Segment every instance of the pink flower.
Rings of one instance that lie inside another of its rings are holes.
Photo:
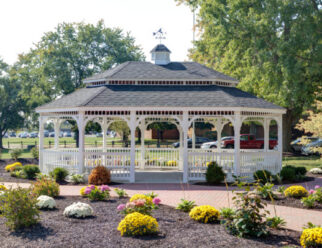
[[[105,185],[101,185],[103,186],[100,186],[100,190],[103,192],[106,191],[110,191],[110,190],[109,186]]]
[[[135,203],[133,202],[129,202],[126,204],[126,208],[134,208],[135,207]]]
[[[314,194],[315,192],[315,190],[311,189],[310,191],[309,189],[309,194]]]
[[[95,185],[90,185],[89,188],[93,190],[95,189]]]
[[[117,210],[121,211],[125,209],[126,207],[126,205],[124,204],[120,204],[117,208]]]
[[[157,197],[153,199],[153,203],[156,205],[159,205],[161,201],[161,199]]]
[[[145,205],[145,200],[143,199],[139,199],[135,201],[134,200],[135,206],[140,207]]]
[[[315,188],[316,189],[320,188],[320,186],[318,185],[316,185]]]

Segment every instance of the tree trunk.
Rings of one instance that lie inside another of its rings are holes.
[[[294,117],[291,110],[288,109],[285,115],[283,115],[283,150],[284,152],[289,151],[291,151],[290,142],[291,142],[292,134],[292,126],[294,119]]]
[[[3,139],[2,141],[3,138],[2,131],[0,131],[0,149],[4,149],[3,146]]]

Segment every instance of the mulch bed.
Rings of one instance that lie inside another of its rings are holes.
[[[105,202],[90,202],[86,198],[76,197],[63,197],[56,200],[58,209],[53,211],[42,211],[40,223],[32,228],[27,229],[15,232],[10,232],[4,224],[4,219],[0,218],[0,247],[96,247],[94,248],[107,247],[228,247],[245,247],[249,248],[256,247],[275,247],[288,245],[292,247],[299,247],[299,241],[300,233],[295,231],[285,230],[272,230],[271,235],[265,238],[257,239],[248,239],[240,238],[230,235],[221,224],[201,224],[189,218],[188,214],[167,206],[161,205],[159,209],[154,211],[153,215],[159,222],[160,233],[155,236],[147,236],[138,238],[128,237],[121,237],[117,229],[118,224],[123,217],[115,208],[121,203],[125,203],[128,199],[115,199]],[[93,208],[95,212],[95,218],[79,219],[70,219],[63,216],[63,211],[65,207],[76,201],[88,202]]]
[[[2,159],[4,160],[0,160],[0,182],[7,182],[26,183],[30,183],[35,181],[33,180],[11,177],[9,172],[6,172],[4,168],[5,168],[6,165],[11,164],[17,162],[17,161],[10,159]],[[34,159],[18,159],[18,162],[22,163],[24,165],[30,164],[34,164],[38,165],[38,160]]]
[[[309,210],[322,211],[322,204],[316,202],[314,208],[308,208],[304,206],[301,202],[301,199],[293,198],[289,198],[282,196],[284,195],[279,195],[274,201],[275,204],[278,205],[291,207],[298,208],[307,209]],[[265,202],[269,204],[273,204],[274,203],[270,200],[262,200]]]

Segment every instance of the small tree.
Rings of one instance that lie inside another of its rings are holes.
[[[307,119],[300,119],[299,123],[296,126],[297,129],[305,132],[306,133],[310,133],[314,136],[318,137],[322,137],[322,102],[320,101],[316,101],[315,105],[316,111],[311,110],[307,111]],[[315,147],[311,149],[322,154],[322,147]],[[303,140],[302,144],[306,144],[310,141],[304,136],[302,140]]]

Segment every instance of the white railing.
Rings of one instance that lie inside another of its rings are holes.
[[[279,161],[280,156],[278,151],[269,151],[265,152],[263,150],[259,151],[253,151],[241,152],[240,155],[240,176],[252,179],[254,173],[258,170],[265,170],[269,171],[273,174],[274,174],[278,173],[281,167],[281,161]]]
[[[141,161],[141,165],[144,164],[143,168],[147,169],[151,168],[152,169],[156,168],[171,169],[179,169],[180,160],[180,156],[179,155],[180,151],[179,149],[167,148],[145,148],[144,155],[144,161]],[[138,159],[142,159],[139,156]]]
[[[106,152],[102,152],[102,149],[96,149],[92,148],[90,149],[86,149],[85,154],[85,168],[88,172],[96,166],[101,165],[107,168],[111,171],[111,175],[112,179],[128,179],[130,176],[130,148],[110,148],[106,149]]]
[[[76,173],[78,169],[78,153],[77,149],[69,150],[71,149],[62,150],[48,149],[42,151],[43,153],[43,164],[42,169],[43,167],[43,173],[47,174],[51,171],[57,167],[61,167],[66,169],[71,173]]]
[[[233,171],[234,159],[234,155],[233,151],[226,151],[218,152],[212,149],[207,150],[201,149],[188,149],[188,176],[189,180],[205,180],[205,173],[208,167],[208,163],[213,161],[218,163],[217,164],[222,167],[227,176],[227,180],[231,179]]]

